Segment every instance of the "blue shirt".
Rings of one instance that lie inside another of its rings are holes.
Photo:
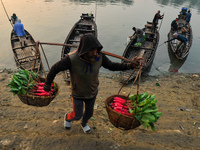
[[[185,46],[186,45],[188,41],[188,37],[187,39],[186,37],[179,34],[178,33],[178,37],[177,38],[173,38],[167,41],[168,42],[169,42],[176,39],[182,42],[184,42]]]
[[[187,13],[186,18],[186,22],[190,22],[191,17],[191,13],[189,13],[191,12]]]
[[[26,35],[23,24],[19,22],[17,22],[16,24],[15,22],[14,29],[15,33],[16,31],[17,36],[25,36]]]

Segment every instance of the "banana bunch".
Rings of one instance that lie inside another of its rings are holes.
[[[158,109],[156,105],[157,100],[155,100],[155,95],[150,95],[146,92],[144,92],[144,93],[137,96],[138,95],[129,95],[129,99],[133,102],[134,109],[130,109],[129,107],[129,112],[132,113],[133,113],[138,121],[142,124],[145,129],[148,129],[146,128],[151,127],[152,130],[155,131],[155,128],[154,123],[158,121],[159,117],[163,114],[160,112],[158,112]],[[137,104],[136,101],[136,97],[137,99]],[[136,115],[135,113],[136,111]]]
[[[9,84],[6,85],[12,88],[8,91],[13,93],[13,95],[20,94],[26,94],[27,87],[28,85],[28,80],[29,82],[29,88],[28,90],[33,88],[34,86],[34,81],[38,79],[38,75],[32,71],[31,76],[30,75],[30,71],[26,70],[23,70],[19,68],[19,72],[15,73],[12,78],[12,79]],[[30,81],[29,80],[29,75],[30,77]]]

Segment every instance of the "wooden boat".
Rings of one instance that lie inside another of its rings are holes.
[[[87,33],[93,33],[96,38],[97,36],[97,26],[94,20],[94,18],[93,14],[86,14],[82,13],[81,17],[80,15],[80,20],[77,21],[72,28],[69,33],[67,37],[64,42],[64,44],[69,44],[76,45],[78,46],[82,35],[86,34]],[[65,57],[68,53],[73,51],[77,49],[78,48],[67,46],[63,46],[62,49],[61,55],[61,59]],[[64,77],[66,81],[70,81],[69,74],[69,73],[68,69],[65,73],[65,77]]]
[[[142,57],[143,57],[143,60],[142,60],[144,64],[141,72],[143,75],[149,71],[152,65],[155,55],[156,51],[159,41],[159,33],[156,27],[155,33],[151,32],[152,24],[151,22],[147,22],[147,23],[143,29],[144,33],[145,31],[146,38],[144,42],[143,42],[141,46],[135,46],[135,43],[137,43],[137,39],[136,37],[131,40],[125,49],[124,54],[123,52],[123,57],[128,58],[126,59],[132,60],[135,56]],[[129,70],[125,71],[122,71],[121,74],[122,78],[121,82],[124,83],[128,83],[128,82],[136,77],[137,71],[131,76],[131,75],[133,72],[133,70]],[[125,62],[123,59],[122,62]]]
[[[36,51],[36,43],[33,38],[28,31],[25,30],[26,36],[26,43],[25,47],[21,47],[18,36],[12,31],[11,34],[11,45],[14,56],[14,58],[16,62],[17,67],[20,67],[22,69],[29,70],[29,72],[34,64],[35,68],[32,70],[37,73],[38,73],[40,69],[41,65],[41,63],[40,58],[38,53],[34,60],[34,56]],[[34,62],[35,60],[35,64]]]
[[[170,48],[176,57],[176,58],[181,60],[185,59],[188,55],[191,47],[193,38],[192,29],[190,24],[188,24],[188,28],[184,27],[186,19],[186,15],[181,14],[179,15],[178,16],[177,21],[178,25],[178,29],[177,31],[173,30],[171,27],[169,34],[168,35],[168,39],[172,39],[173,37],[173,35],[176,31],[179,34],[180,34],[188,38],[188,42],[186,46],[186,47],[185,49],[182,45],[182,54],[180,57],[179,55],[175,53],[177,49],[177,47],[180,42],[180,41],[176,39],[172,41],[169,42],[169,44]]]

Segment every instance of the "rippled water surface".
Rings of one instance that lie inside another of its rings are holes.
[[[173,70],[177,70],[182,73],[197,73],[200,69],[200,32],[199,28],[200,20],[200,0],[116,0],[108,1],[70,0],[45,0],[41,1],[37,0],[2,0],[8,14],[10,17],[14,12],[21,19],[26,30],[34,37],[35,41],[58,43],[63,43],[72,27],[79,19],[82,13],[94,13],[98,29],[98,38],[104,47],[103,50],[120,55],[122,55],[125,48],[126,47],[127,37],[133,34],[132,27],[134,26],[139,28],[143,28],[147,21],[152,21],[155,13],[160,10],[165,16],[162,22],[159,22],[160,32],[160,44],[167,40],[167,35],[170,29],[171,21],[176,18],[182,7],[189,7],[192,13],[191,23],[193,31],[193,43],[189,55],[185,61],[178,61],[175,59],[170,59],[170,53],[168,51],[167,45],[164,44],[157,49],[156,55],[151,69],[149,74],[152,75],[167,73]],[[1,4],[0,9],[0,69],[7,68],[15,69],[16,67],[11,48],[10,39],[10,35],[12,28],[6,14]],[[56,46],[43,45],[44,50],[49,62],[50,66],[61,59],[61,51],[62,47]],[[120,60],[115,58],[109,58],[115,61],[121,62]],[[101,72],[109,72],[108,70],[102,69]],[[43,61],[46,70],[48,69],[44,60]]]

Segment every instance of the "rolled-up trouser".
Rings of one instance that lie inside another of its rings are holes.
[[[186,46],[188,42],[188,40],[186,39],[182,40],[181,39],[181,43],[184,43],[184,46]]]
[[[19,36],[19,41],[21,42],[25,42],[26,40],[26,36]]]
[[[92,116],[93,115],[94,105],[96,98],[96,96],[90,99],[80,99],[72,98],[73,106],[73,111],[66,116],[66,120],[69,121],[80,120],[82,118],[81,124],[86,125],[88,121]],[[83,109],[85,103],[85,110],[83,114]],[[84,101],[84,105],[83,103]]]

